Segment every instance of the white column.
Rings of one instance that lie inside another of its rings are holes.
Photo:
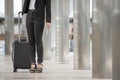
[[[51,59],[51,28],[48,29],[45,25],[44,27],[43,36],[43,45],[44,49],[43,53],[44,51],[43,56],[44,60],[48,60]]]
[[[113,7],[113,11],[111,12],[112,16],[111,23],[112,23],[111,27],[112,25],[112,45],[113,43],[112,49],[113,47],[112,51],[112,55],[113,61],[112,65],[113,69],[112,67],[113,71],[113,80],[120,80],[120,34],[119,36],[120,32],[120,0],[112,0],[113,2],[111,6]]]
[[[90,69],[90,29],[89,31],[90,27],[90,1],[88,0],[75,0],[73,1],[74,5],[74,69],[78,69],[85,70]]]
[[[13,8],[13,0],[5,0],[5,53],[6,55],[11,54],[12,50],[12,45],[14,37],[14,20],[13,13],[14,15],[13,11],[14,13]]]
[[[56,51],[55,53],[56,44],[55,46],[56,42],[56,20],[55,22],[56,18],[56,12],[57,14],[56,10],[56,6],[55,3],[56,5],[56,0],[51,0],[51,17],[52,15],[51,24],[51,53],[52,51],[51,56],[53,61],[55,61],[55,55]]]
[[[69,62],[69,57],[68,59],[69,51],[69,0],[62,0],[62,12],[63,16],[62,14],[63,20],[62,19],[63,23],[62,30],[63,36],[62,34],[63,40],[62,46],[63,48],[63,58],[65,62]]]
[[[92,37],[92,54],[93,52],[92,59],[92,72],[93,78],[111,78],[112,76],[112,59],[111,56],[112,58],[111,54],[112,54],[111,48],[112,50],[111,44],[112,46],[111,41],[111,33],[110,16],[111,18],[110,14],[111,0],[93,0],[93,22],[92,26],[93,24]]]
[[[57,11],[56,16],[56,61],[60,63],[63,63],[67,61],[68,52],[69,50],[68,45],[69,47],[68,32],[69,29],[68,26],[69,21],[68,16],[68,9],[69,11],[68,7],[68,3],[69,5],[68,0],[56,0],[56,4],[55,2],[56,6],[56,13]]]

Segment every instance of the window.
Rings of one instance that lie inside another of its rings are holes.
[[[17,17],[18,16],[18,12],[22,10],[22,0],[13,0],[14,2],[14,7],[13,5],[14,9],[14,17]],[[4,17],[5,15],[5,0],[0,0],[0,17]]]

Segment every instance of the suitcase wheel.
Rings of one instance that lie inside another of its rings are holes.
[[[14,68],[13,72],[17,72],[17,70],[18,69]]]

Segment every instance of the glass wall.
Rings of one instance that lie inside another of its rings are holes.
[[[22,0],[14,0],[14,17],[17,17],[18,16],[18,12],[22,10]]]
[[[0,0],[0,55],[4,55],[5,53],[5,49],[4,51],[5,47],[4,35],[5,33],[4,24],[5,10],[5,0]],[[18,13],[18,12],[22,10],[22,0],[13,0],[14,2],[14,11],[15,23],[17,21]],[[15,24],[14,27],[14,33],[17,34],[18,32],[18,25]]]
[[[14,17],[17,17],[17,14],[20,10],[21,12],[22,6],[22,0],[14,0]],[[0,17],[4,17],[5,10],[4,5],[5,7],[4,3],[4,0],[0,0]]]
[[[0,17],[4,17],[4,0],[0,0]]]

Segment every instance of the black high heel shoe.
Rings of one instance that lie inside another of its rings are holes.
[[[30,69],[30,73],[35,73],[36,71],[36,64],[35,67],[31,67]]]
[[[43,65],[41,64],[37,64],[41,66],[42,67],[37,67],[36,72],[38,73],[42,73],[43,69]]]
[[[31,68],[30,71],[30,73],[35,73],[36,69],[35,68]]]
[[[43,68],[37,68],[36,72],[38,73],[42,73]]]

